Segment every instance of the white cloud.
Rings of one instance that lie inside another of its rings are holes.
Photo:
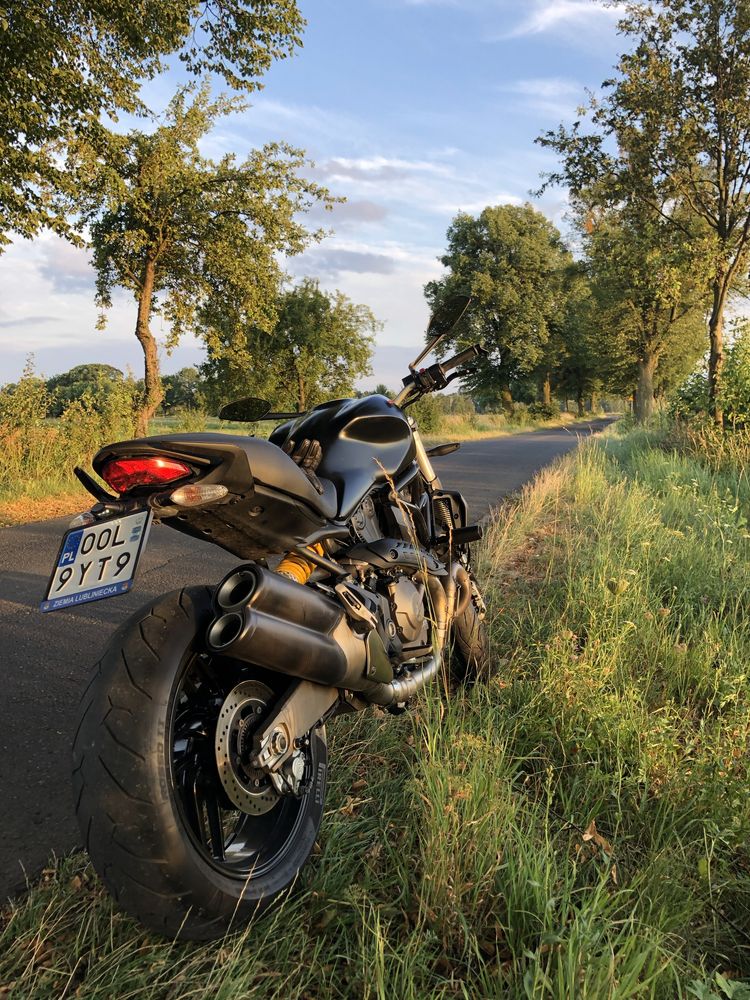
[[[365,158],[336,157],[329,160],[318,168],[329,180],[358,179],[371,182],[381,180],[390,181],[415,174],[428,174],[436,176],[451,176],[453,172],[450,167],[424,160],[412,160],[396,157],[388,157],[379,155]]]
[[[343,135],[355,143],[366,142],[370,132],[364,119],[315,104],[298,104],[265,97],[253,99],[246,110],[228,117],[200,145],[205,155],[216,157],[232,151],[241,157],[251,148],[263,142],[281,139],[309,150],[319,149],[323,140],[339,142]]]
[[[522,79],[501,86],[501,90],[506,91],[544,100],[558,99],[561,95],[574,95],[583,93],[583,87],[575,81],[558,77],[543,77],[537,78]]]
[[[504,105],[505,110],[527,113],[532,110],[548,118],[558,120],[569,120],[577,116],[579,108],[587,102],[586,88],[581,84],[573,80],[559,77],[536,77],[513,81],[501,85],[497,88],[500,93],[511,96],[505,98]]]
[[[606,6],[598,0],[534,0],[531,11],[503,37],[512,38],[542,33],[548,31],[576,26],[605,18],[612,22],[624,13],[625,7],[621,4]]]
[[[526,199],[506,192],[487,194],[473,199],[469,196],[462,200],[458,197],[455,201],[445,202],[437,206],[438,210],[450,215],[454,215],[459,212],[474,214],[479,213],[488,206],[509,205],[522,205]]]

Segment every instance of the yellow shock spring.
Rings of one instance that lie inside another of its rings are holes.
[[[315,568],[315,564],[305,558],[302,554],[294,552],[288,552],[277,567],[276,572],[304,585],[307,581]],[[321,556],[325,554],[322,544],[317,543],[309,547],[314,551]]]

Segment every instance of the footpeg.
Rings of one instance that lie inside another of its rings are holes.
[[[481,540],[483,536],[483,529],[481,525],[477,524],[454,529],[447,534],[441,536],[438,540],[438,544],[451,544],[454,546],[460,546]]]

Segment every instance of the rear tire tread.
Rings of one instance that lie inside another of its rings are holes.
[[[201,585],[170,593],[139,613],[117,631],[86,688],[73,744],[73,778],[77,817],[91,861],[117,903],[149,928],[169,936],[201,940],[213,939],[262,910],[281,893],[277,888],[266,898],[260,885],[254,898],[248,898],[245,881],[240,882],[240,900],[228,893],[229,879],[204,864],[175,813],[164,761],[164,733],[177,666],[183,660],[196,632],[210,621],[212,589]],[[308,855],[298,859],[308,836],[307,826],[294,856],[297,871]],[[322,797],[309,850],[312,846],[322,812]],[[285,860],[276,878],[286,877]],[[115,707],[122,714],[108,719]],[[158,643],[148,627],[158,630]]]

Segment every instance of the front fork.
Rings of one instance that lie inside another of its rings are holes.
[[[426,482],[431,490],[437,490],[441,488],[441,484],[439,478],[435,472],[429,457],[422,441],[420,433],[413,419],[410,416],[409,420],[412,426],[413,437],[415,444],[417,464]]]

